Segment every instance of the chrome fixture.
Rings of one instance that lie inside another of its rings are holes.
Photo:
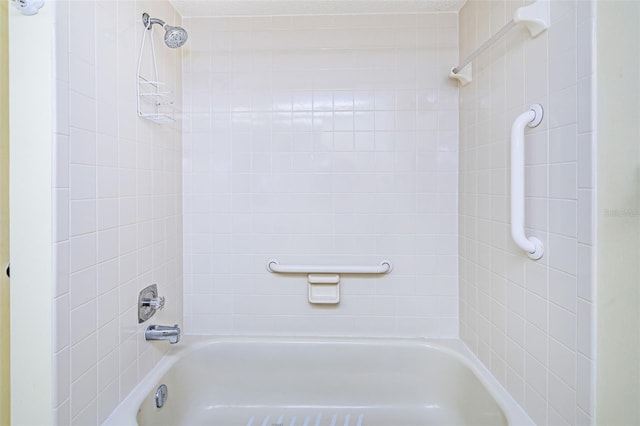
[[[168,389],[166,385],[165,384],[161,384],[157,389],[155,395],[155,403],[157,408],[162,408],[166,402],[166,401],[168,397]]]
[[[12,2],[17,9],[24,15],[34,15],[38,13],[39,9],[44,6],[44,0],[12,0]]]
[[[180,339],[181,330],[177,324],[173,326],[151,325],[146,329],[145,334],[145,340],[150,341],[160,340],[161,341],[168,341],[172,344],[178,343]]]
[[[165,302],[165,298],[158,296],[157,284],[153,284],[140,291],[138,301],[138,322],[142,323],[146,321],[154,315],[156,311],[163,309]]]
[[[165,31],[164,41],[167,46],[171,48],[177,48],[183,46],[186,42],[188,38],[188,33],[183,27],[174,27],[157,18],[151,18],[149,14],[143,13],[142,17],[143,23],[146,29],[150,30],[153,24],[157,24],[163,27]]]

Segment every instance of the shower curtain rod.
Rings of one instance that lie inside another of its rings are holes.
[[[472,66],[471,62],[500,39],[518,23],[523,23],[529,31],[531,37],[535,37],[547,29],[548,29],[550,21],[550,7],[549,0],[538,0],[529,5],[521,7],[516,10],[512,19],[488,40],[479,47],[459,65],[451,69],[449,77],[458,80],[460,84],[464,86],[472,80]]]

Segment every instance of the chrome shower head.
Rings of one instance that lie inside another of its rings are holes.
[[[165,30],[165,34],[164,39],[166,45],[171,48],[177,48],[183,46],[186,42],[188,38],[188,33],[184,28],[180,27],[174,27],[167,24],[162,20],[157,18],[151,18],[147,13],[143,13],[143,24],[145,28],[150,30],[153,24],[158,24],[162,26]]]
[[[167,31],[165,33],[164,40],[166,45],[171,48],[177,48],[183,46],[186,42],[188,38],[187,32],[184,28],[180,27],[175,27],[164,24],[163,28]]]

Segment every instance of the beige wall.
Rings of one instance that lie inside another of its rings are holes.
[[[9,321],[9,282],[4,273],[4,267],[9,259],[9,133],[8,60],[9,56],[8,47],[8,21],[7,10],[8,2],[2,1],[0,5],[0,424],[10,424],[10,381],[9,332],[10,328]]]
[[[53,83],[53,9],[46,5],[36,16],[23,16],[12,6],[9,11],[10,69],[10,138],[11,142],[10,159],[10,229],[12,262],[11,295],[11,424],[17,425],[52,424],[51,402],[53,397],[52,344],[52,258],[51,251],[52,229],[52,202],[51,198],[52,176],[51,164],[53,139],[52,135],[54,112],[51,107],[54,98]]]
[[[597,39],[598,158],[598,221],[597,360],[597,425],[623,425],[640,424],[640,195],[640,30],[638,26],[640,19],[640,3],[633,1],[598,2],[597,15],[598,26]],[[624,37],[619,31],[624,27]]]
[[[590,3],[551,0],[551,28],[533,40],[523,27],[517,27],[474,62],[473,82],[460,89],[460,305],[461,337],[524,408],[534,421],[539,425],[590,424],[593,416],[591,387],[593,363],[592,340],[593,283],[591,278],[593,241],[592,201],[593,197],[591,95],[591,39],[593,20]],[[515,117],[528,109],[533,102],[542,104],[545,115],[540,127],[526,130],[526,232],[543,240],[545,256],[538,261],[531,260],[511,241],[509,211],[509,132]],[[521,2],[469,0],[460,12],[460,51],[463,58],[500,29],[511,17]]]

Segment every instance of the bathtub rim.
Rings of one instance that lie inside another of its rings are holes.
[[[178,360],[191,353],[207,347],[225,343],[235,343],[324,344],[336,344],[423,347],[451,356],[470,370],[478,379],[503,411],[509,425],[517,425],[536,426],[526,413],[507,391],[464,343],[458,339],[409,338],[344,337],[270,336],[230,336],[188,335],[183,337],[180,343],[171,347],[158,363],[131,391],[115,408],[101,425],[106,426],[137,426],[137,417],[140,406],[150,393],[154,391],[160,380]],[[165,342],[155,342],[150,344],[165,344]]]

